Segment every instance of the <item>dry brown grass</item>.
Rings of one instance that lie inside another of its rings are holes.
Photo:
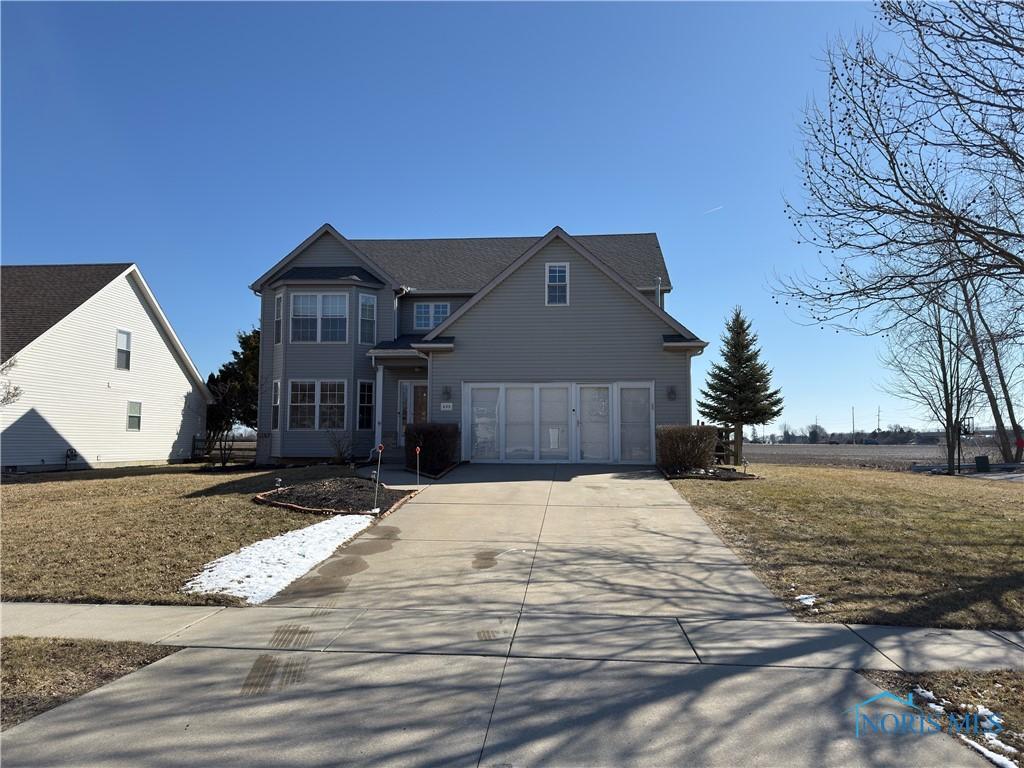
[[[982,672],[966,670],[945,672],[909,673],[866,669],[862,674],[883,689],[904,696],[918,687],[931,692],[946,711],[962,715],[964,711],[974,711],[981,704],[1004,719],[1004,731],[998,735],[999,740],[1017,750],[1018,754],[1009,755],[1017,760],[1024,749],[1024,672],[1008,670]],[[926,703],[919,695],[915,695],[915,702]],[[938,717],[947,731],[945,717]],[[986,747],[986,742],[980,738],[974,739]],[[989,746],[994,752],[1001,752],[996,748]]]
[[[6,729],[173,653],[177,648],[136,643],[52,638],[33,638],[14,636],[3,639],[0,651],[4,684],[0,698],[0,728]]]
[[[1017,483],[969,481],[961,478],[838,468],[757,465],[752,467],[763,479],[730,483],[693,480],[674,481],[678,490],[775,593],[792,605],[796,594],[813,593],[823,598],[812,610],[795,608],[805,620],[923,626],[1024,629],[1024,488]]]
[[[34,600],[182,604],[230,604],[239,600],[228,596],[182,595],[179,588],[206,563],[256,541],[320,521],[308,514],[252,503],[254,493],[275,488],[275,479],[281,477],[285,485],[304,480],[335,476],[346,471],[329,465],[295,469],[247,470],[218,473],[180,466],[86,471],[20,478],[2,486],[2,551],[0,555],[0,591],[4,600]]]

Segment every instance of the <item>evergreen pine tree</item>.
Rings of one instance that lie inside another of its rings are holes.
[[[776,419],[782,412],[783,400],[780,389],[771,389],[771,370],[760,359],[760,351],[757,346],[757,336],[752,332],[750,322],[743,316],[740,308],[736,307],[727,323],[723,336],[722,363],[713,363],[708,375],[706,387],[701,390],[701,398],[697,403],[698,411],[711,422],[735,427],[735,464],[742,463],[742,429],[744,425],[763,425]]]

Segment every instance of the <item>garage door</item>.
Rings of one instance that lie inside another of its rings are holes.
[[[580,382],[524,383],[467,383],[463,387],[463,454],[473,462],[566,462],[651,464],[654,456],[654,422],[653,382]]]

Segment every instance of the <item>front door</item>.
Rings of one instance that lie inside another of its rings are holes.
[[[577,416],[578,442],[578,460],[582,462],[607,462],[611,460],[611,387],[607,385],[578,385],[579,408]]]
[[[422,423],[428,421],[428,388],[426,383],[403,381],[399,383],[399,404],[398,435],[399,445],[404,445],[405,428],[407,424]]]

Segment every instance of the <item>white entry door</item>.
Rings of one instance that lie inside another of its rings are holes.
[[[609,462],[611,458],[611,387],[607,385],[578,385],[578,411],[577,418],[579,462]]]

